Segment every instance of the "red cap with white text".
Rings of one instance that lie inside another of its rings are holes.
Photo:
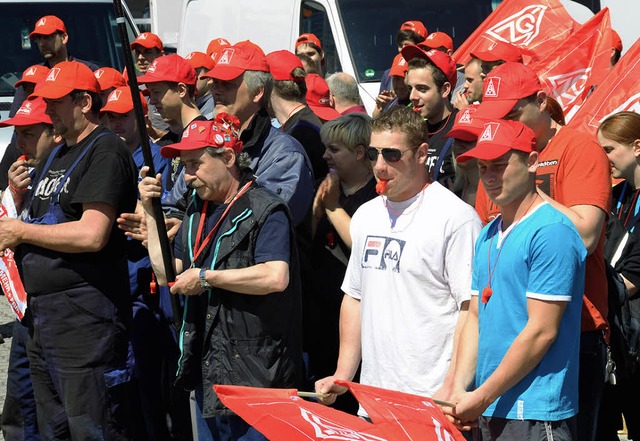
[[[76,90],[100,93],[101,91],[98,81],[91,69],[84,64],[76,61],[65,61],[57,64],[52,68],[44,81],[39,83],[32,95],[29,97],[40,97],[48,99],[58,99],[63,97]]]
[[[64,22],[59,18],[53,15],[49,15],[41,18],[37,21],[34,30],[29,34],[29,38],[32,39],[37,36],[46,36],[54,34],[56,32],[61,32],[66,34],[67,32]]]
[[[536,139],[533,130],[524,124],[518,121],[500,120],[495,120],[486,122],[475,147],[460,155],[456,158],[457,162],[463,163],[473,158],[490,161],[500,158],[512,150],[517,150],[526,153],[530,153],[536,150]]]
[[[404,22],[401,26],[399,30],[409,30],[414,32],[423,38],[426,38],[428,33],[427,29],[421,21],[412,20]]]
[[[185,128],[180,142],[162,147],[161,154],[163,157],[172,158],[180,156],[182,151],[187,151],[196,150],[208,147],[219,148],[229,148],[237,153],[241,152],[243,143],[238,138],[238,133],[239,121],[236,116],[231,116],[225,113],[219,113],[214,120],[208,121],[194,121]]]
[[[308,106],[320,119],[325,121],[332,120],[340,116],[340,113],[330,105],[330,90],[325,80],[317,74],[308,74],[305,79],[307,90],[306,98]]]
[[[43,98],[38,97],[38,98],[31,100],[25,100],[19,109],[13,117],[0,123],[0,127],[17,126],[27,126],[41,123],[46,124],[52,124],[50,117],[45,113],[46,109],[46,105]]]
[[[227,81],[233,80],[248,70],[255,71],[269,72],[269,66],[267,63],[265,54],[259,46],[248,40],[246,40],[224,49],[220,55],[215,66],[212,70],[200,77],[208,77],[220,80]]]

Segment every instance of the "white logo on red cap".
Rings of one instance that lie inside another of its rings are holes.
[[[484,97],[498,98],[499,97],[499,93],[501,78],[499,77],[491,77],[486,80],[488,81],[486,91],[485,89]]]
[[[118,101],[120,98],[122,91],[120,90],[115,90],[109,95],[108,100],[108,102],[114,101]]]
[[[231,60],[233,57],[235,51],[236,50],[232,48],[228,48],[223,51],[221,56],[218,62],[218,64],[230,64]]]
[[[157,60],[158,59],[154,60],[150,67],[148,68],[147,72],[150,73],[154,73],[156,71],[157,65]]]
[[[478,141],[478,142],[487,141],[493,141],[498,129],[499,129],[500,123],[491,122],[493,123],[489,123],[485,124],[485,127],[483,132]]]
[[[51,70],[45,81],[56,81],[60,71],[60,68],[55,68],[55,67],[51,69]]]
[[[587,82],[590,76],[591,68],[586,68],[571,72],[546,78],[546,81],[550,83],[551,94],[558,102],[563,109],[564,109],[578,98],[582,96]]]
[[[104,70],[103,69],[99,69],[95,71],[94,74],[97,79],[99,79],[103,76],[104,72]]]
[[[183,58],[187,59],[185,60],[192,59],[195,54],[195,52],[192,52],[188,54]]]
[[[17,114],[26,115],[30,115],[32,111],[32,104],[30,101],[26,101],[21,107],[18,111]]]
[[[46,23],[46,18],[42,17],[44,18],[41,18],[39,22],[38,22],[36,26],[39,27],[44,26]]]
[[[36,68],[32,67],[25,73],[25,76],[32,76],[36,75]]]
[[[472,121],[471,116],[471,112],[467,109],[465,109],[459,121],[457,122],[467,124],[471,124]]]
[[[527,46],[538,36],[542,20],[547,7],[543,5],[538,4],[528,6],[516,13],[498,23],[485,32],[492,37],[507,43],[511,43],[523,46]]]
[[[139,40],[146,40],[148,34],[145,32],[146,33],[142,33],[136,38]]]
[[[436,37],[435,34],[436,33],[432,33],[428,35],[426,39],[429,40],[434,39]]]

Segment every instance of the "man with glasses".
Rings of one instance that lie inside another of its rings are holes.
[[[425,164],[428,153],[427,128],[418,114],[405,107],[393,107],[373,120],[371,144],[366,151],[378,183],[377,189],[381,196],[361,206],[351,220],[352,251],[342,288],[345,294],[341,308],[339,357],[335,375],[316,381],[316,391],[331,394],[321,402],[331,404],[342,388],[333,384],[336,379],[351,381],[362,359],[361,383],[426,396],[448,393],[456,362],[452,356],[470,299],[471,267],[474,244],[481,227],[480,222],[472,208],[436,182],[431,182]]]

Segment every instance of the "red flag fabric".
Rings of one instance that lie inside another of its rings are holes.
[[[7,299],[14,314],[19,320],[23,320],[27,305],[27,295],[20,277],[17,265],[14,259],[14,254],[12,250],[6,249],[0,261],[0,283]],[[10,191],[4,191],[2,198],[2,202],[0,206],[0,218],[16,218],[17,214],[14,202]]]
[[[336,383],[349,388],[358,401],[367,412],[372,421],[386,431],[390,430],[406,434],[407,440],[466,441],[462,435],[444,415],[440,409],[431,398],[349,382],[337,381]]]
[[[470,53],[474,51],[484,51],[490,49],[498,40],[518,46],[522,50],[525,63],[542,59],[571,34],[579,25],[569,14],[558,0],[504,0],[454,53],[453,58],[460,64],[466,64],[470,59]]]
[[[583,103],[592,85],[598,85],[609,72],[611,55],[611,30],[609,9],[605,8],[585,23],[543,59],[536,63],[529,64],[531,68],[537,73],[548,94],[557,100],[564,112],[566,121],[570,120]]]
[[[272,441],[306,440],[379,441],[406,441],[418,439],[422,441],[464,441],[463,437],[449,422],[431,399],[342,381],[341,384],[351,389],[372,418],[373,424],[355,416],[315,403],[300,399],[295,389],[270,389],[239,386],[215,385],[214,389],[221,402]]]
[[[600,123],[610,115],[623,111],[632,111],[640,113],[640,38],[628,50],[590,96],[586,100],[584,104],[567,125],[595,136]]]

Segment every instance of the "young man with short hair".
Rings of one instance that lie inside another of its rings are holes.
[[[478,419],[482,439],[491,441],[552,439],[569,441],[577,440],[576,417],[578,410],[578,370],[581,310],[586,252],[579,234],[572,221],[538,196],[536,185],[538,157],[534,132],[522,123],[515,121],[490,121],[485,124],[476,146],[457,158],[460,163],[477,158],[480,177],[492,201],[500,207],[500,216],[483,229],[476,243],[472,284],[472,299],[458,347],[453,393],[449,399],[455,406],[445,409],[460,427],[475,425]]]

